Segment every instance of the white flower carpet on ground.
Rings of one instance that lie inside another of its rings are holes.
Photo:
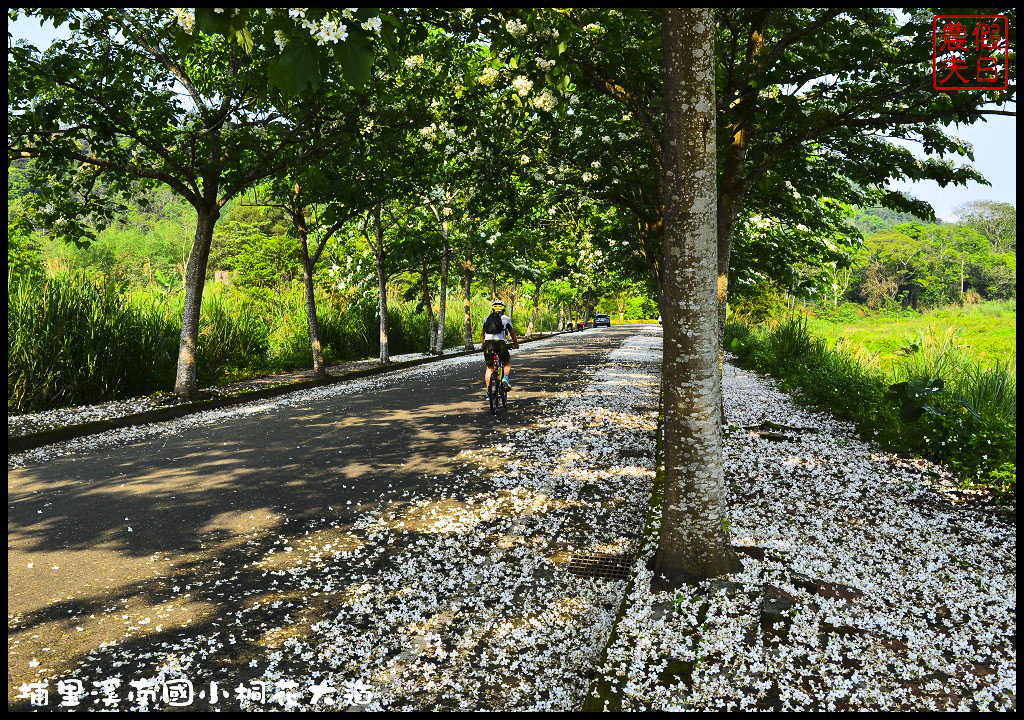
[[[798,408],[767,379],[728,365],[723,380],[727,421],[733,428],[725,442],[726,479],[730,486],[729,515],[733,540],[745,565],[743,572],[684,591],[651,593],[648,563],[657,546],[651,539],[635,564],[637,577],[603,671],[624,710],[706,710],[712,709],[851,710],[941,709],[994,710],[1015,708],[1016,531],[1012,516],[957,502],[941,490],[951,485],[949,477],[926,462],[897,459],[860,440],[850,426],[824,414]]]

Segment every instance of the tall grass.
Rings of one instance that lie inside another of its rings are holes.
[[[941,378],[953,396],[962,399],[979,415],[1015,423],[1016,400],[1015,369],[1011,360],[996,359],[993,363],[982,365],[965,352],[964,346],[959,342],[959,331],[951,326],[941,333],[932,326],[908,339],[903,349],[904,359],[895,368],[896,380],[928,380]]]
[[[125,301],[112,285],[98,285],[81,276],[58,276],[47,279],[41,286],[24,283],[8,284],[8,409],[22,412],[61,406],[98,402],[105,399],[149,392],[156,387],[172,385],[180,328],[163,312],[154,312]]]
[[[891,450],[924,456],[949,464],[965,485],[990,489],[1001,499],[1015,499],[1016,413],[1015,369],[1007,362],[983,365],[963,351],[955,332],[919,334],[906,342],[903,359],[892,374],[884,373],[870,357],[867,362],[846,350],[841,342],[832,350],[825,340],[811,336],[802,317],[793,316],[773,326],[753,327],[732,319],[725,327],[726,344],[742,361],[776,377],[785,391],[793,391],[797,400],[829,410],[853,422],[864,437],[874,439]]]
[[[14,414],[173,390],[180,335],[183,295],[141,291],[122,296],[113,285],[99,283],[80,274],[50,276],[43,284],[8,283],[8,410]],[[210,386],[262,373],[312,367],[307,312],[300,283],[280,292],[246,293],[214,285],[205,293],[201,310],[197,371],[199,384]],[[317,312],[325,358],[328,364],[377,356],[379,351],[379,322],[376,300],[369,296],[347,303],[318,290]],[[389,299],[389,351],[393,355],[428,351],[427,315],[415,312],[415,303]],[[461,347],[464,343],[462,297],[450,296],[445,326],[445,347]],[[479,327],[490,308],[490,298],[473,297],[471,308],[475,342],[479,341]],[[531,308],[518,307],[516,328],[525,332]],[[547,328],[552,328],[558,319],[547,311]]]

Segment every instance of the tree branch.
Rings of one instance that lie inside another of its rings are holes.
[[[208,110],[205,102],[192,83],[186,71],[158,48],[152,46],[144,40],[131,21],[134,20],[124,11],[120,11],[117,17],[111,15],[111,20],[120,27],[122,31],[140,47],[147,51],[151,56],[159,62],[178,79],[186,89],[196,106],[197,110]],[[130,22],[134,27],[127,27]]]

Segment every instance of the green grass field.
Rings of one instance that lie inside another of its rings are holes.
[[[825,338],[833,345],[841,341],[848,349],[866,359],[874,358],[880,369],[891,373],[895,362],[900,358],[899,351],[910,342],[915,342],[921,333],[942,339],[947,333],[955,333],[955,342],[965,355],[974,357],[984,365],[994,364],[996,360],[1008,363],[1015,375],[1016,341],[1016,320],[1015,301],[993,301],[963,306],[952,305],[919,313],[870,312],[859,306],[847,305],[832,319],[813,312],[809,318],[809,328],[813,335]]]

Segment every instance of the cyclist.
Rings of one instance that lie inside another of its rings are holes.
[[[484,320],[482,330],[482,343],[485,359],[487,365],[484,379],[485,389],[489,388],[493,367],[491,352],[496,350],[504,367],[504,373],[501,381],[504,388],[510,390],[511,386],[508,380],[510,356],[506,341],[506,334],[510,334],[513,344],[513,348],[519,348],[517,335],[512,325],[510,317],[504,314],[506,307],[501,301],[496,301],[491,305],[492,313]]]

